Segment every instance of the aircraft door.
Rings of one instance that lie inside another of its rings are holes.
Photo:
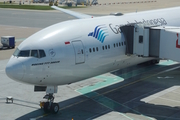
[[[74,48],[75,54],[75,64],[80,64],[85,62],[84,48],[83,43],[82,45],[82,41],[78,40],[79,41],[73,41],[72,43]]]

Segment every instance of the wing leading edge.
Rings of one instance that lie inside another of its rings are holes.
[[[76,12],[64,9],[60,8],[56,6],[51,6],[51,8],[58,10],[73,16],[79,19],[92,18],[94,17],[89,15],[88,15]]]

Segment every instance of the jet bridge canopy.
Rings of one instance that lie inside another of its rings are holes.
[[[173,27],[169,26],[165,27],[161,26],[149,26],[142,24],[129,24],[131,25],[127,25],[120,27],[120,28],[125,37],[127,45],[126,52],[127,55],[136,55],[142,57],[152,57],[164,59],[169,59],[174,60],[180,62],[180,57],[178,56],[180,53],[180,27]]]

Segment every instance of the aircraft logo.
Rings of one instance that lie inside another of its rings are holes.
[[[52,49],[49,50],[49,55],[52,57],[54,57],[56,54],[54,50]]]
[[[96,27],[95,26],[94,32],[91,32],[87,35],[90,36],[91,36],[95,38],[101,42],[102,43],[103,43],[105,39],[108,35],[108,30],[106,26],[104,25],[100,25]]]

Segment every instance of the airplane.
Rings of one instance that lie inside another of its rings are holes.
[[[35,86],[35,91],[41,90],[46,91],[46,95],[43,97],[48,100],[42,106],[45,112],[49,112],[58,113],[59,109],[59,105],[56,103],[54,103],[54,93],[57,93],[58,86],[61,85],[69,84],[83,80],[105,73],[113,71],[142,63],[147,61],[158,62],[158,58],[147,58],[139,57],[135,55],[126,55],[126,50],[127,42],[123,33],[120,28],[121,26],[134,23],[144,23],[155,26],[180,26],[180,17],[178,14],[180,10],[180,7],[176,7],[163,9],[154,10],[139,12],[123,14],[118,13],[106,16],[96,17],[68,10],[63,9],[58,7],[52,6],[53,9],[59,10],[76,17],[77,19],[58,23],[44,29],[36,33],[29,37],[20,44],[15,51],[8,62],[6,68],[6,73],[8,77],[16,81],[28,84],[31,84]]]

